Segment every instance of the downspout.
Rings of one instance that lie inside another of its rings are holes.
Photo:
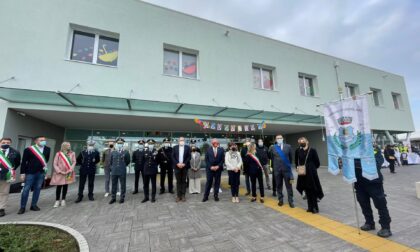
[[[388,130],[385,130],[385,134],[389,140],[392,145],[395,144],[393,136],[390,134]]]

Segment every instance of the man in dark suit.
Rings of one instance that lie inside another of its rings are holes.
[[[158,150],[158,161],[160,169],[160,194],[166,193],[165,192],[165,179],[167,174],[168,182],[168,191],[173,194],[173,178],[174,168],[172,164],[172,153],[173,151],[170,143],[170,139],[166,137],[163,141],[163,147]]]
[[[143,185],[144,183],[144,172],[143,168],[144,164],[144,149],[145,141],[143,140],[139,140],[138,143],[138,148],[137,150],[133,152],[132,159],[133,164],[134,162],[135,176],[135,182],[133,194],[137,194],[138,193],[139,181],[140,174],[141,174]]]
[[[156,178],[158,171],[158,162],[157,157],[158,151],[154,148],[155,142],[156,141],[152,139],[148,139],[150,140],[147,140],[147,147],[145,148],[144,155],[144,187],[143,185],[144,191],[144,199],[140,202],[143,203],[149,201],[149,183],[151,183],[152,188],[151,197],[151,201],[153,204],[156,200],[155,195],[156,197]]]
[[[291,169],[292,151],[291,146],[283,142],[283,138],[282,135],[276,135],[276,143],[269,148],[269,157],[272,162],[273,173],[275,177],[277,189],[278,199],[279,200],[278,205],[281,206],[283,205],[283,183],[284,181],[287,190],[289,206],[292,208],[294,208],[292,183],[294,178],[293,179],[292,167]]]
[[[204,196],[202,201],[204,202],[208,201],[209,194],[214,180],[214,197],[215,201],[219,201],[218,195],[219,191],[221,178],[221,174],[223,170],[224,158],[224,149],[220,147],[217,139],[213,139],[211,143],[212,143],[212,147],[208,149],[205,155],[207,180],[205,190]]]
[[[188,170],[190,166],[191,155],[191,151],[189,145],[185,145],[185,141],[184,137],[180,137],[178,141],[178,145],[173,148],[172,155],[172,162],[174,169],[175,175],[177,182],[177,195],[176,202],[182,201],[185,202],[186,200],[185,196],[186,192],[187,182],[187,178]]]
[[[19,152],[10,146],[12,142],[11,138],[3,137],[0,141],[0,217],[5,216],[5,209],[7,202],[9,194],[10,188],[10,183],[8,180],[12,181],[15,180],[15,174],[16,169],[20,166],[21,160],[21,156]]]
[[[96,166],[100,160],[100,156],[99,152],[95,148],[95,141],[87,141],[87,148],[80,153],[77,158],[77,165],[80,165],[79,176],[79,182],[78,197],[75,203],[81,202],[83,198],[83,193],[86,181],[88,179],[88,197],[90,201],[94,201],[93,193],[94,187],[94,183],[96,171]]]
[[[38,211],[40,210],[37,204],[40,194],[41,188],[48,170],[47,166],[50,156],[50,148],[46,146],[47,142],[45,136],[39,136],[34,138],[34,145],[29,147],[24,150],[22,161],[21,170],[21,179],[25,184],[21,196],[21,205],[18,214],[22,214],[25,213],[26,206],[31,188],[33,188],[33,192],[32,201],[31,205],[30,210],[34,211]]]

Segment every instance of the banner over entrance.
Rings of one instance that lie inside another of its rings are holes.
[[[366,96],[362,96],[351,99],[348,99],[336,102],[327,103],[324,107],[324,115],[326,124],[326,128],[328,151],[328,170],[336,176],[339,172],[339,159],[342,163],[343,178],[347,183],[352,183],[356,181],[355,172],[354,159],[360,159],[362,167],[362,176],[370,180],[374,179],[378,177],[372,142],[372,138],[369,121],[368,108],[368,104]]]

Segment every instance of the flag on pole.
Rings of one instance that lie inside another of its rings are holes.
[[[361,96],[352,99],[348,99],[336,102],[327,103],[324,107],[324,114],[326,126],[328,153],[328,170],[336,176],[339,172],[339,157],[342,161],[342,165],[343,179],[350,184],[356,181],[354,162],[356,158],[361,160],[362,172],[362,176],[370,180],[372,180],[378,177],[372,142],[372,138],[369,121],[368,104],[366,96]]]

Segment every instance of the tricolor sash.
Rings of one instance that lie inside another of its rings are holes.
[[[64,153],[61,151],[57,153],[59,154],[59,155],[61,159],[62,159],[66,166],[67,170],[67,171],[72,170],[72,162],[69,156]]]
[[[45,158],[43,154],[36,145],[32,145],[34,146],[30,146],[29,149],[32,153],[36,156],[43,166],[45,168],[47,167],[47,163]]]
[[[0,151],[0,162],[2,165],[6,170],[10,170],[12,169],[12,165],[8,158],[7,157],[3,152],[4,151]]]
[[[263,167],[260,162],[258,158],[254,155],[250,153],[247,154],[257,163],[259,167],[263,170]]]

